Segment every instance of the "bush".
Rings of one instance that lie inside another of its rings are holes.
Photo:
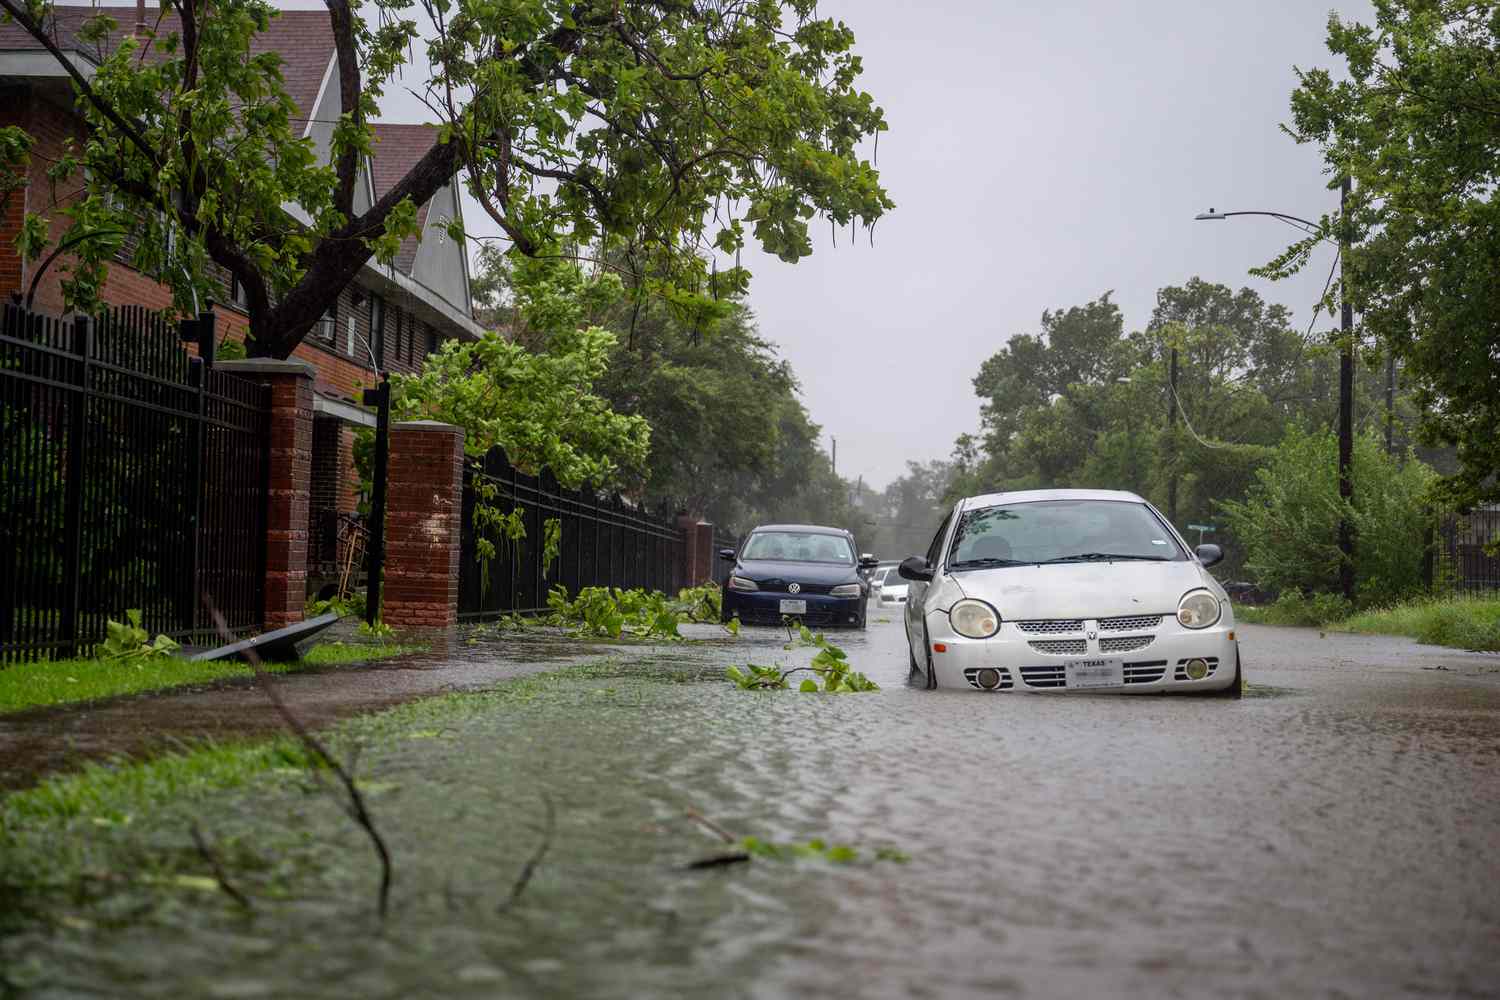
[[[1422,643],[1474,650],[1500,651],[1500,598],[1451,597],[1444,599],[1419,600],[1365,612],[1338,623],[1337,628],[1355,632],[1406,635]]]
[[[1347,618],[1353,609],[1341,595],[1326,593],[1307,595],[1298,590],[1284,591],[1272,604],[1260,609],[1253,615],[1244,615],[1244,609],[1237,609],[1237,614],[1249,621],[1272,625],[1297,626],[1321,626]]]
[[[1291,427],[1266,466],[1258,471],[1244,501],[1221,503],[1233,533],[1246,545],[1246,570],[1262,588],[1301,593],[1287,597],[1289,609],[1301,595],[1331,591],[1337,584],[1342,557],[1338,547],[1338,524],[1347,507],[1338,495],[1337,444],[1332,432],[1310,432]],[[1382,443],[1371,435],[1360,435],[1355,442],[1353,470],[1354,496],[1348,515],[1356,530],[1355,569],[1358,605],[1392,603],[1417,595],[1424,589],[1423,556],[1426,540],[1423,499],[1435,473],[1413,457],[1401,464],[1385,454]]]

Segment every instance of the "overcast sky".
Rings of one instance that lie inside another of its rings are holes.
[[[792,267],[756,251],[743,257],[754,272],[750,300],[763,334],[778,344],[801,378],[806,404],[828,439],[838,437],[838,471],[881,487],[904,471],[905,461],[947,458],[956,435],[978,428],[978,406],[970,381],[982,361],[1014,334],[1036,331],[1042,310],[1080,304],[1112,289],[1131,330],[1146,325],[1157,288],[1199,276],[1237,288],[1248,284],[1307,323],[1331,262],[1331,250],[1299,278],[1270,284],[1246,273],[1283,249],[1294,232],[1271,219],[1193,222],[1202,209],[1271,209],[1313,218],[1337,204],[1314,148],[1297,146],[1277,128],[1287,120],[1295,67],[1336,66],[1323,44],[1328,10],[1367,18],[1368,0],[825,0],[821,11],[852,26],[865,66],[863,85],[885,109],[891,129],[880,139],[878,166],[897,207],[875,229],[874,246],[841,232],[836,250],[823,227],[812,257]],[[389,119],[423,120],[421,106],[394,95],[384,110]],[[465,220],[474,232],[492,233],[490,220],[472,209]]]

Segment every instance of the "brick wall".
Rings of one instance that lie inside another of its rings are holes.
[[[390,437],[390,466],[382,620],[394,627],[447,627],[457,622],[462,494],[463,430],[455,426],[427,421],[393,424]]]

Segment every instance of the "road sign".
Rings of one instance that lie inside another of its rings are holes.
[[[1201,532],[1216,532],[1216,526],[1209,526],[1194,524],[1187,525],[1189,530]]]

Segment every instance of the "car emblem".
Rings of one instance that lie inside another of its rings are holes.
[[[801,589],[800,584],[793,582],[788,586],[788,592],[794,594],[800,593]]]
[[[1097,631],[1088,631],[1087,636],[1088,640],[1095,640],[1097,637]]]

